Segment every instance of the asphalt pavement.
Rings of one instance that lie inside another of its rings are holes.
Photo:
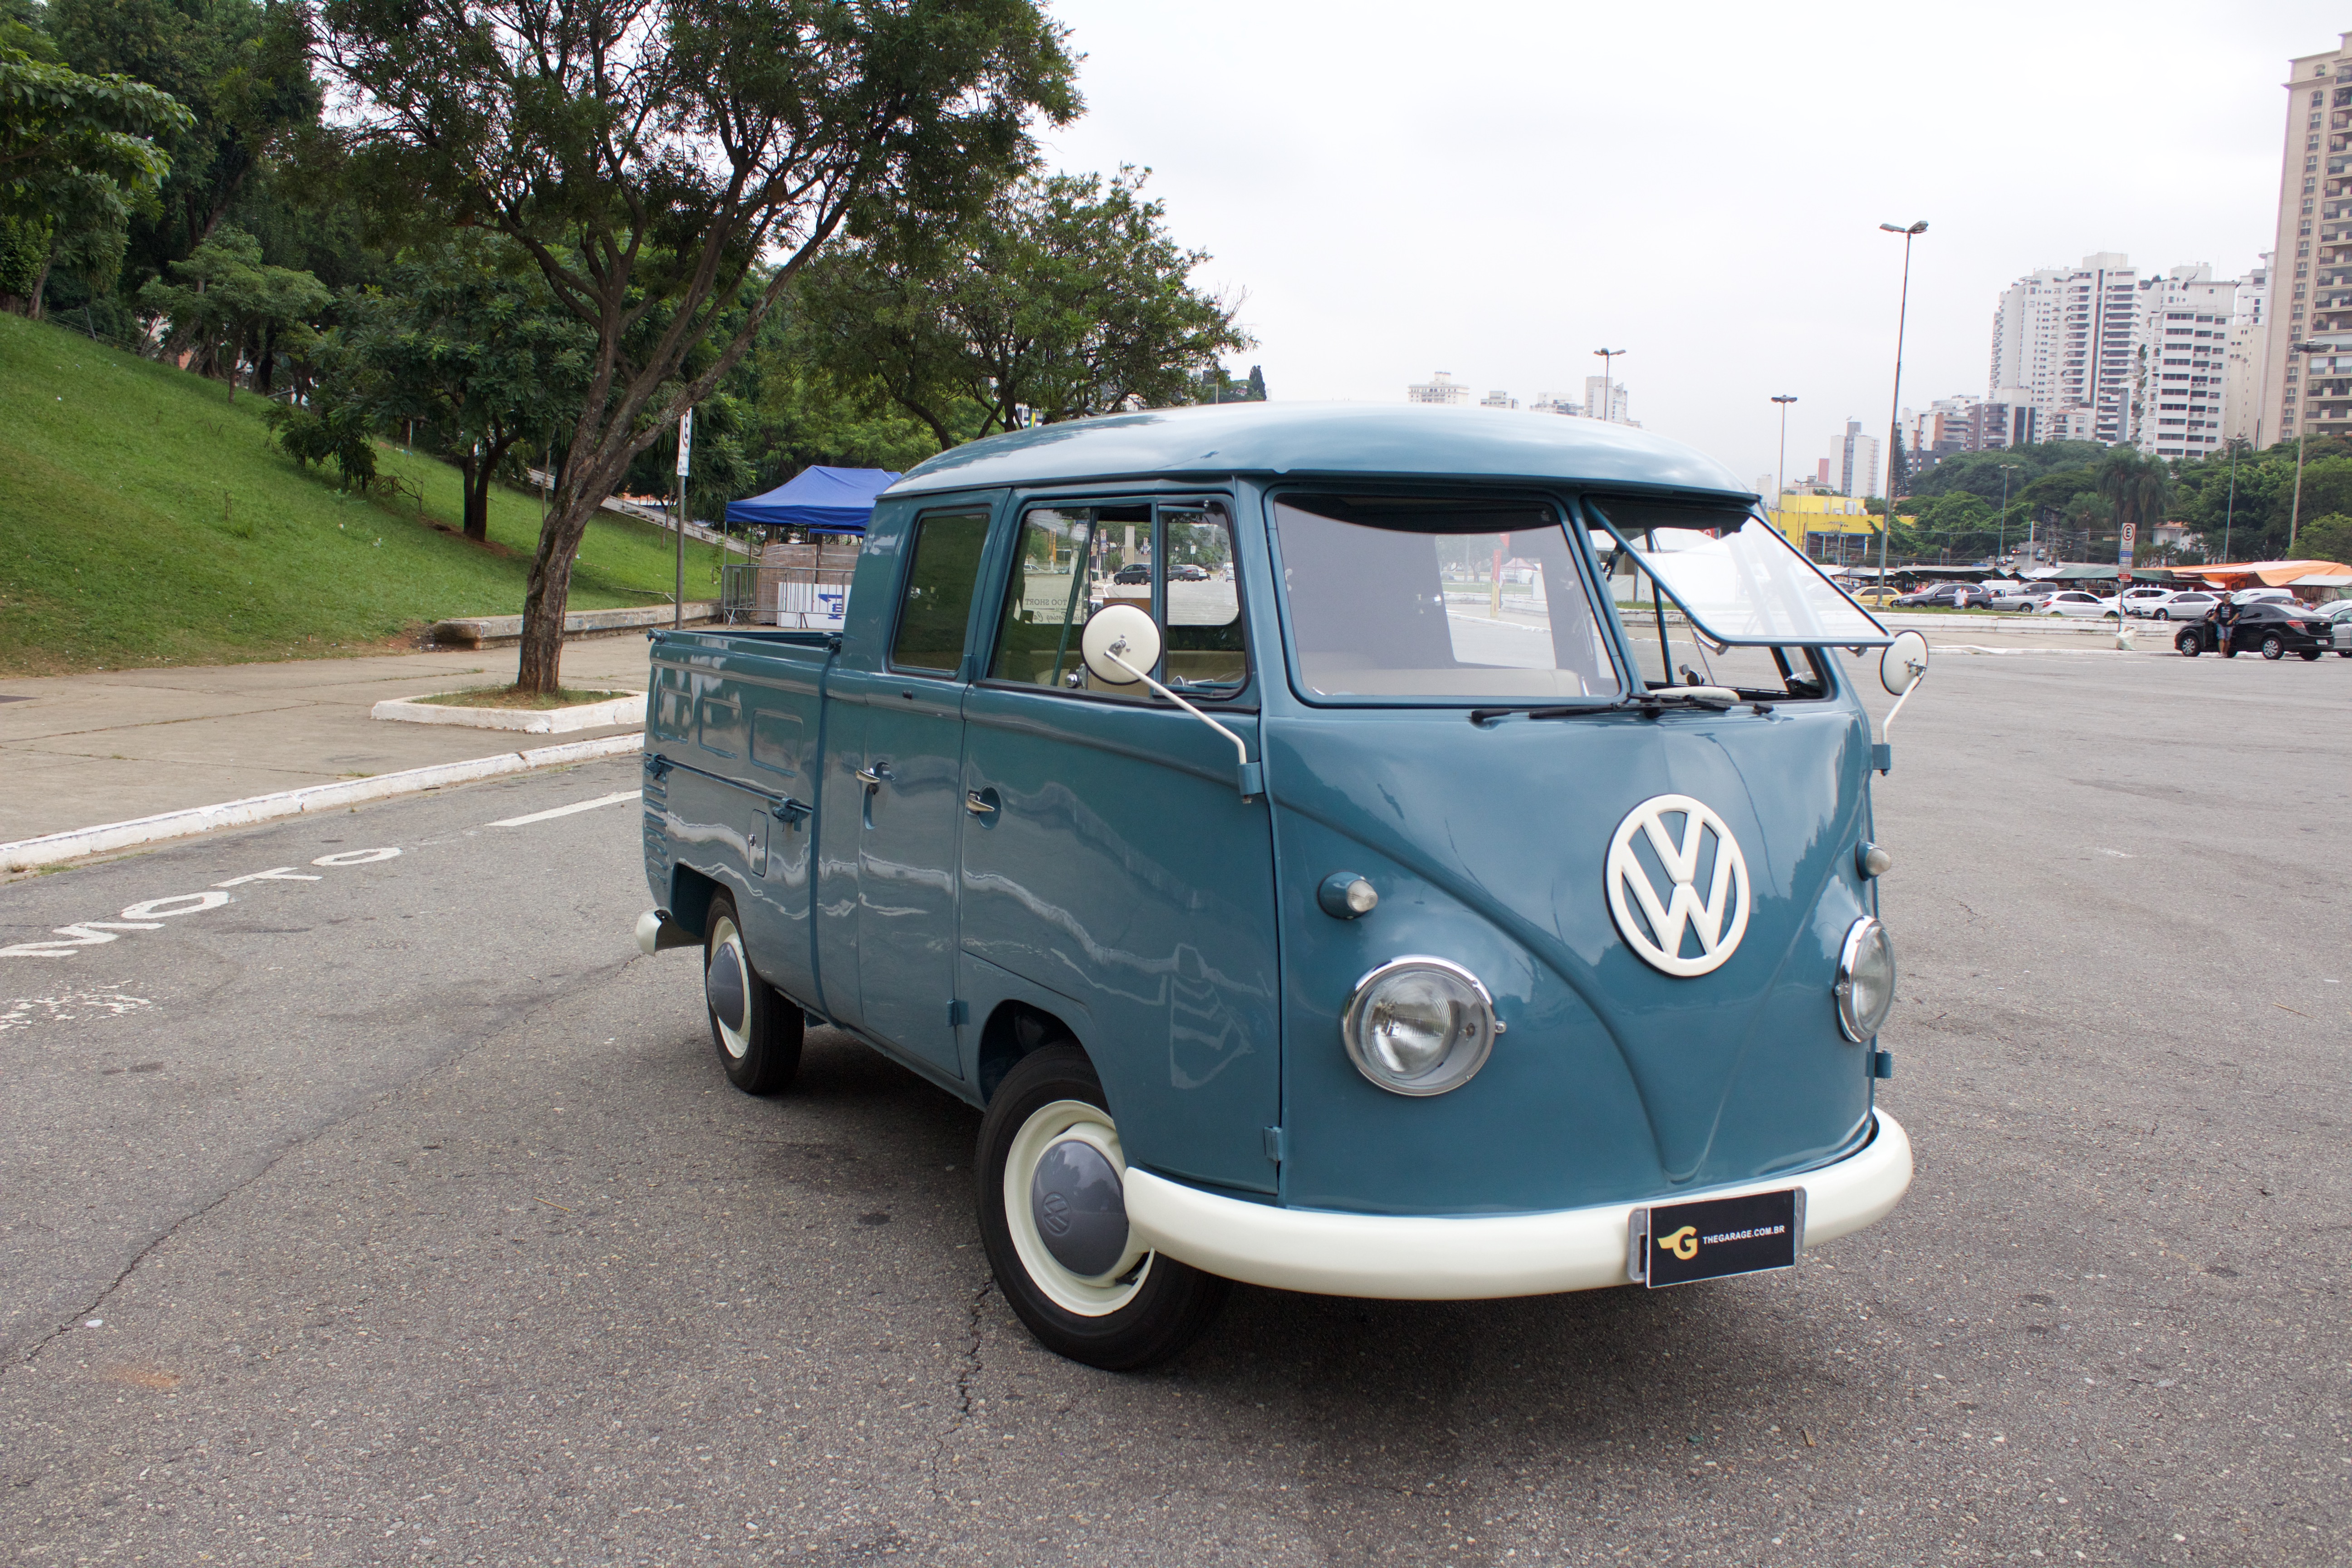
[[[630,758],[215,836],[0,888],[0,946],[69,942],[68,956],[0,955],[0,1548],[22,1563],[2339,1563],[2352,1557],[2352,1331],[2338,1248],[2352,1236],[2345,917],[2352,664],[2022,654],[1943,659],[1896,724],[1878,833],[1897,857],[1884,899],[1904,971],[1885,1100],[1912,1132],[1919,1173],[1894,1215],[1773,1277],[1496,1303],[1379,1303],[1241,1289],[1209,1338],[1165,1369],[1115,1377],[1036,1350],[990,1286],[972,1218],[973,1111],[832,1033],[814,1032],[800,1084],[773,1101],[735,1094],[713,1061],[688,952],[637,956],[628,927],[645,903]]]

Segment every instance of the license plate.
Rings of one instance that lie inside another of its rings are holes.
[[[1637,1209],[1634,1219],[1643,1263],[1639,1275],[1651,1289],[1793,1267],[1801,1234],[1801,1188]]]

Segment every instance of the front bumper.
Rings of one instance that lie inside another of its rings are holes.
[[[1861,1149],[1832,1165],[1765,1181],[1564,1211],[1499,1216],[1387,1215],[1286,1208],[1227,1198],[1132,1167],[1123,1178],[1128,1215],[1139,1238],[1157,1250],[1212,1274],[1270,1288],[1309,1293],[1395,1300],[1475,1300],[1556,1293],[1627,1284],[1629,1215],[1637,1207],[1801,1187],[1805,1191],[1803,1246],[1810,1247],[1863,1229],[1891,1212],[1907,1187],[1913,1169],[1908,1137],[1894,1117],[1874,1111],[1874,1137]]]

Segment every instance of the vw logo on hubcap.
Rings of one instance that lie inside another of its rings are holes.
[[[1621,934],[1643,961],[1669,974],[1687,978],[1709,973],[1729,959],[1745,933],[1750,909],[1748,873],[1740,848],[1725,822],[1704,803],[1684,795],[1661,795],[1637,805],[1618,826],[1610,847],[1605,872],[1609,906]],[[1669,881],[1663,898],[1635,848],[1637,835],[1646,839]],[[1696,885],[1704,864],[1709,872],[1704,896]],[[1668,826],[1667,818],[1680,816],[1679,832]],[[1696,954],[1685,956],[1685,946],[1696,946]],[[1706,850],[1712,840],[1711,866]]]

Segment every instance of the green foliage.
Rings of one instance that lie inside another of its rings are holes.
[[[582,400],[526,606],[521,682],[530,690],[553,687],[571,555],[598,502],[685,408],[708,399],[744,353],[795,273],[839,234],[898,226],[932,230],[971,212],[1032,154],[1032,117],[1063,123],[1076,110],[1072,61],[1035,0],[916,0],[853,5],[829,0],[321,0],[314,12],[321,49],[355,99],[350,138],[359,190],[424,222],[497,228],[530,250],[558,301],[595,331],[597,373]],[[742,289],[772,255],[778,258],[744,310]],[[691,352],[708,342],[717,348],[697,373],[681,374]]]
[[[166,93],[121,75],[90,75],[36,58],[20,48],[0,47],[0,213],[25,217],[44,217],[65,188],[93,181],[105,182],[133,197],[155,190],[170,165],[157,141],[186,126],[192,117]]]
[[[365,491],[377,478],[376,449],[363,408],[352,401],[310,407],[290,405],[272,405],[268,416],[282,447],[304,466],[332,460],[339,470],[341,489]]]
[[[2298,557],[2352,564],[2352,516],[2342,512],[2331,512],[2303,524],[2297,541],[2296,549]]]
[[[1161,406],[1198,400],[1200,378],[1224,352],[1252,346],[1225,301],[1192,289],[1189,277],[1207,253],[1181,249],[1162,227],[1163,205],[1139,198],[1145,173],[1124,168],[1106,184],[1097,175],[1028,176],[1008,186],[981,213],[937,239],[890,232],[813,267],[801,293],[814,361],[845,384],[877,384],[946,446],[956,440],[959,406],[982,411],[978,434],[1088,416],[1128,405]]]
[[[194,368],[210,370],[228,383],[233,398],[239,363],[247,348],[300,346],[311,337],[310,323],[326,308],[327,289],[310,274],[265,264],[259,243],[238,229],[225,226],[185,261],[172,264],[177,281],[151,280],[140,293],[141,304],[171,322],[167,345],[194,353]]]
[[[270,176],[272,162],[318,120],[321,98],[306,63],[307,28],[300,5],[278,0],[49,0],[48,25],[68,59],[80,70],[122,73],[166,91],[186,110],[186,119],[163,142],[173,163],[153,205],[129,225],[127,287],[130,292],[192,254]],[[247,212],[247,227],[267,215]]]
[[[228,400],[222,387],[44,324],[0,316],[0,670],[14,674],[142,665],[351,655],[441,616],[516,613],[541,512],[534,496],[500,489],[492,494],[488,543],[473,544],[454,533],[462,503],[460,476],[444,462],[377,446],[383,482],[369,493],[342,493],[306,473],[270,442],[262,399]],[[671,539],[661,531],[605,512],[587,531],[573,590],[582,609],[643,604],[666,598],[671,579]],[[690,553],[690,584],[709,583],[717,555],[700,545]]]

